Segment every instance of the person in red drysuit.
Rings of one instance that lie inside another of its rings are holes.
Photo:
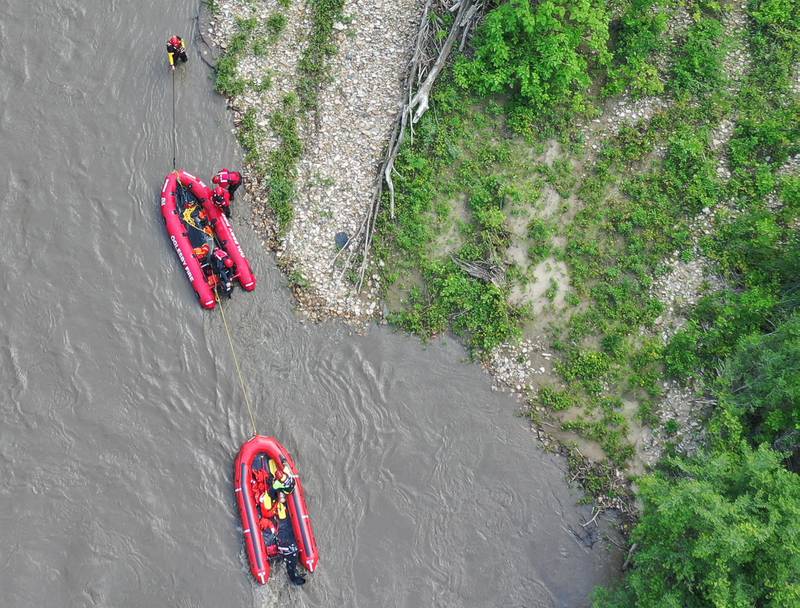
[[[234,200],[234,193],[243,182],[243,178],[239,172],[233,171],[223,168],[212,178],[212,183],[220,186],[226,189],[230,195],[231,202]]]
[[[259,493],[255,496],[261,515],[258,525],[264,536],[264,540],[270,554],[281,556],[285,563],[289,580],[295,585],[303,585],[306,581],[304,577],[297,572],[298,556],[298,550],[291,522],[288,516],[287,496],[293,492],[295,487],[295,480],[280,464],[273,476],[263,470],[255,470],[253,482]]]
[[[231,198],[229,191],[220,185],[219,185],[212,191],[212,200],[217,207],[229,218],[231,217],[231,210],[230,206]]]
[[[187,62],[188,58],[185,45],[181,37],[177,35],[173,35],[167,42],[167,50],[169,63],[173,71],[178,61]]]
[[[222,248],[216,248],[213,254],[209,257],[212,273],[218,277],[222,288],[222,294],[231,298],[233,286],[232,281],[234,277],[232,269],[235,263]]]
[[[260,503],[261,497],[268,489],[269,472],[263,469],[253,469],[252,474],[251,484],[253,491],[253,495],[257,503]]]

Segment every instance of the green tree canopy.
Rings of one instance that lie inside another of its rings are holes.
[[[640,548],[633,558],[633,568],[616,590],[597,590],[594,608],[784,608],[800,605],[800,477],[783,469],[781,455],[764,446],[754,450],[744,445],[738,451],[709,454],[690,460],[669,459],[665,471],[644,477],[639,483],[644,514],[631,535]]]
[[[544,0],[534,3],[529,0],[508,0],[490,12],[476,35],[474,59],[461,59],[454,68],[458,83],[481,94],[514,93],[533,110],[546,112],[557,106],[570,104],[574,109],[582,109],[584,102],[583,92],[592,84],[589,72],[590,63],[607,64],[610,58],[607,46],[609,35],[609,17],[603,0]]]
[[[724,403],[733,408],[734,412],[745,419],[746,427],[752,429],[752,437],[755,442],[767,441],[772,442],[781,434],[793,430],[800,430],[800,314],[795,313],[788,321],[782,324],[771,334],[751,336],[741,343],[733,357],[728,361],[722,375]]]

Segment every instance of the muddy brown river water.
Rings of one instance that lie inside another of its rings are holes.
[[[455,341],[442,339],[424,348],[417,340],[377,327],[360,337],[338,324],[307,325],[296,318],[284,279],[247,225],[245,204],[235,210],[234,223],[260,282],[254,294],[236,293],[227,313],[262,433],[276,435],[293,452],[303,474],[321,553],[321,566],[303,589],[290,588],[280,567],[268,588],[256,588],[248,573],[231,484],[233,457],[251,430],[219,314],[200,310],[164,232],[158,210],[159,189],[171,165],[169,71],[165,68],[164,41],[173,31],[191,33],[198,3],[100,0],[0,0],[0,197],[6,262],[0,266],[3,293],[0,347],[0,607],[106,606],[111,607],[331,606],[586,607],[591,588],[614,577],[620,558],[602,542],[584,547],[569,533],[590,515],[565,480],[563,459],[541,452],[510,398],[491,391],[488,378]],[[209,69],[194,57],[177,73],[179,164],[207,178],[220,165],[237,166],[240,158],[224,100],[213,92]]]

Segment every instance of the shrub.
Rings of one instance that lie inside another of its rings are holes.
[[[569,381],[576,380],[593,381],[601,379],[609,370],[610,366],[610,359],[605,353],[596,351],[584,351],[580,350],[572,352],[564,362],[558,364],[559,371],[565,379]]]
[[[537,398],[540,404],[554,411],[562,411],[568,409],[574,405],[576,401],[574,396],[565,391],[558,390],[548,386],[542,386],[538,391]]]
[[[772,334],[751,336],[741,343],[724,368],[721,379],[723,399],[745,422],[745,427],[751,429],[751,437],[754,442],[773,441],[782,433],[800,428],[800,313],[795,313],[788,321],[782,324]]]
[[[692,369],[701,370],[712,370],[727,357],[732,354],[740,340],[752,334],[761,332],[767,325],[780,301],[770,290],[759,287],[740,292],[726,290],[701,298],[693,312],[689,325],[673,337],[665,350],[665,361],[668,371],[679,377],[689,374]]]
[[[610,56],[607,50],[609,20],[604,3],[597,0],[544,0],[534,4],[527,0],[508,0],[489,12],[475,37],[475,53],[473,59],[460,58],[455,65],[455,80],[462,86],[483,94],[512,93],[519,97],[521,103],[537,112],[546,114],[558,107],[567,107],[576,112],[585,109],[585,92],[591,84],[590,65],[606,65]]]
[[[429,263],[425,269],[426,293],[416,289],[410,297],[408,310],[392,315],[391,321],[424,337],[430,337],[445,330],[449,325],[455,333],[467,339],[473,353],[478,354],[487,353],[503,342],[520,337],[519,321],[527,312],[523,309],[510,305],[505,292],[493,284],[483,282],[468,276],[451,261]]]
[[[699,21],[690,28],[677,60],[673,69],[672,86],[677,93],[695,95],[708,93],[717,89],[723,84],[724,80],[723,60],[725,55],[725,49],[723,44],[724,34],[724,28],[721,22],[717,19],[709,17],[701,17]]]
[[[663,92],[664,86],[656,67],[651,61],[654,54],[665,47],[663,39],[668,19],[667,13],[663,10],[663,0],[633,0],[619,22],[614,40],[614,61],[609,71],[609,80],[605,87],[605,94],[610,95],[618,95],[628,90],[634,98],[649,95],[659,94]]]
[[[690,461],[669,459],[664,471],[641,478],[638,483],[643,504],[642,516],[632,533],[631,540],[640,547],[633,557],[633,567],[615,590],[602,589],[595,592],[594,608],[664,608],[748,607],[781,608],[799,605],[800,595],[800,478],[782,468],[780,455],[764,447],[754,451],[744,445],[736,451],[702,455]]]

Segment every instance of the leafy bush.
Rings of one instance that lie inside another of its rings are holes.
[[[538,389],[537,398],[540,404],[554,411],[562,411],[568,409],[574,405],[576,400],[574,396],[565,391],[559,390],[549,386],[543,386]]]
[[[753,336],[743,341],[726,365],[722,374],[723,400],[738,415],[744,419],[746,428],[752,429],[751,436],[754,442],[773,441],[782,433],[800,428],[800,314],[796,313],[786,322],[782,324],[771,334]]]
[[[608,356],[604,353],[596,351],[586,350],[578,350],[570,353],[566,360],[558,364],[558,369],[565,380],[601,380],[609,370],[611,362]]]
[[[716,164],[714,159],[708,152],[708,134],[689,126],[679,128],[669,140],[664,169],[664,190],[673,199],[671,204],[680,204],[687,215],[692,216],[698,213],[705,207],[713,207],[720,197],[721,185],[716,172]]]
[[[800,52],[800,4],[793,0],[750,0],[748,7],[749,14],[753,19],[761,35],[772,40],[776,47],[782,47],[784,51],[790,58]]]
[[[607,50],[609,17],[605,9],[605,3],[598,0],[543,0],[534,4],[528,0],[508,0],[489,12],[475,37],[475,53],[472,59],[460,58],[455,65],[455,80],[462,86],[482,94],[515,93],[523,105],[538,113],[548,114],[558,107],[567,107],[574,111],[584,111],[586,101],[585,92],[591,84],[590,65],[605,65],[611,58]]]
[[[426,294],[419,290],[412,292],[407,310],[393,315],[390,320],[404,328],[425,337],[430,337],[444,331],[449,325],[456,334],[468,338],[472,351],[477,354],[487,353],[503,342],[520,337],[519,322],[526,310],[508,304],[507,294],[492,283],[486,283],[469,277],[450,260],[446,262],[431,262],[425,270]]]
[[[724,27],[718,19],[709,17],[702,17],[689,30],[686,41],[682,47],[673,69],[672,85],[677,94],[690,94],[695,95],[708,93],[717,89],[721,86],[725,78],[723,67],[723,60],[725,55],[724,36]]]
[[[781,277],[785,280],[797,270],[797,260],[792,256],[781,255],[781,251],[791,239],[791,231],[787,231],[779,225],[776,214],[767,210],[755,210],[738,216],[728,223],[721,226],[714,247],[717,257],[725,269],[743,278],[745,283],[751,285],[768,285]]]
[[[613,43],[614,62],[609,69],[609,80],[605,87],[605,94],[610,95],[619,95],[628,90],[634,98],[663,93],[664,85],[657,68],[651,61],[655,53],[665,48],[664,35],[668,19],[663,0],[632,0],[617,25]]]
[[[669,371],[677,375],[690,370],[694,364],[696,369],[713,370],[717,364],[733,353],[739,341],[745,337],[763,331],[780,301],[770,290],[759,287],[741,292],[726,290],[702,298],[693,312],[690,324],[675,335],[666,348],[665,357]]]
[[[782,468],[780,455],[764,447],[754,451],[744,445],[737,451],[703,455],[691,461],[669,460],[665,471],[643,477],[638,481],[643,508],[642,516],[630,539],[640,547],[633,557],[633,568],[616,590],[597,590],[593,608],[714,608],[747,607],[781,608],[800,605],[800,478]]]

